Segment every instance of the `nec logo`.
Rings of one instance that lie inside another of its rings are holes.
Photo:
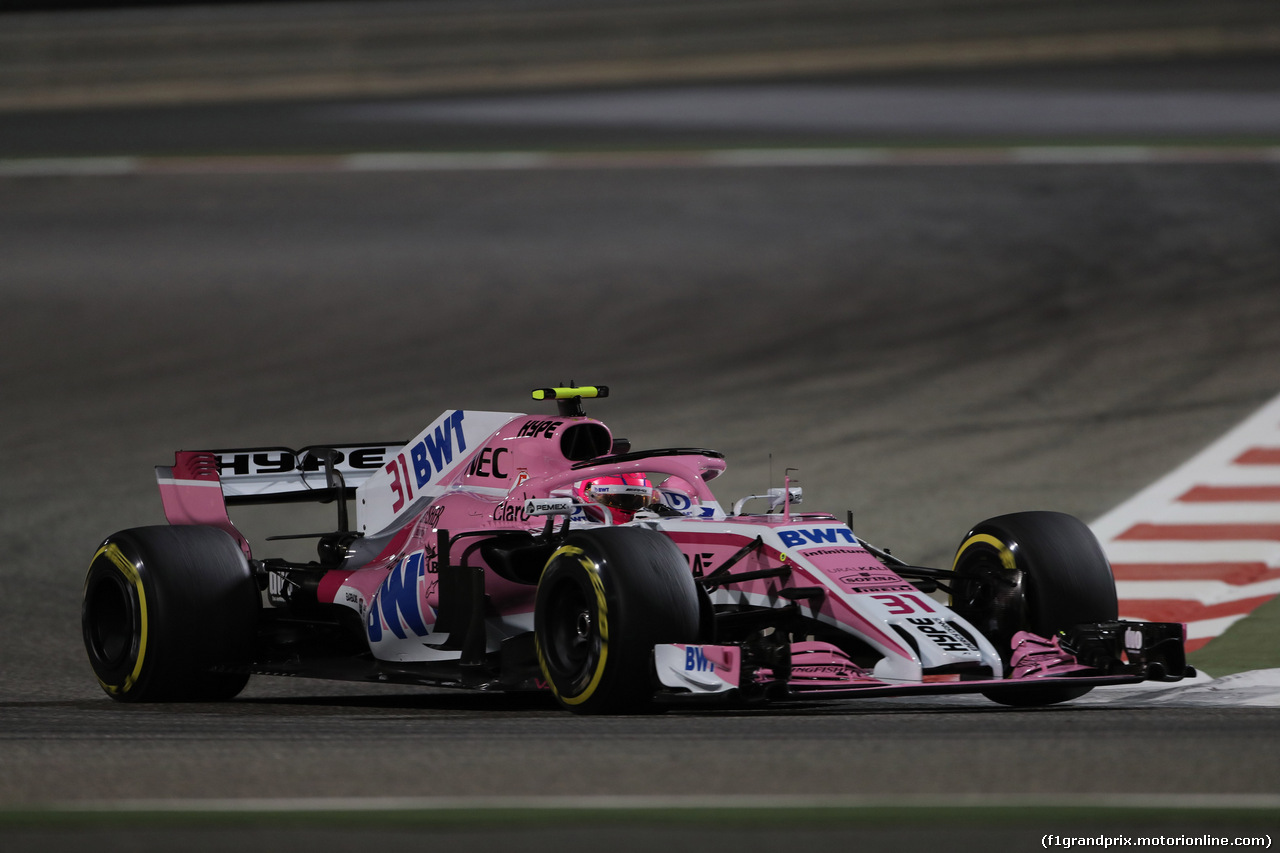
[[[509,475],[503,464],[502,457],[507,455],[511,452],[505,447],[493,448],[486,447],[476,456],[467,468],[467,474],[474,477],[507,479]]]
[[[826,528],[800,529],[779,531],[779,535],[785,547],[802,547],[810,545],[818,545],[835,544],[843,542],[858,544],[858,540],[847,527],[828,527]]]

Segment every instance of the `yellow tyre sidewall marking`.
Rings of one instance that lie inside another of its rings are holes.
[[[994,536],[987,534],[976,534],[965,541],[959,549],[953,567],[953,571],[958,564],[961,556],[973,545],[979,543],[986,544],[994,548],[998,553],[1001,563],[1006,569],[1013,570],[1017,569],[1016,557],[1007,544]]]
[[[147,602],[142,580],[136,566],[121,552],[115,543],[107,543],[95,555],[92,562],[96,562],[99,557],[106,557],[125,577],[134,588],[138,597],[141,626],[137,658],[132,671],[126,678],[122,685],[111,685],[98,679],[105,690],[114,695],[127,693],[137,681],[141,673],[147,648],[148,628]]]
[[[1018,570],[1016,556],[1005,542],[989,534],[975,534],[966,540],[958,550],[953,565],[952,571],[955,572],[961,559],[972,546],[979,544],[985,544],[996,550],[1002,566],[1006,569],[1012,571]],[[954,604],[953,597],[950,603]]]
[[[597,689],[605,669],[608,653],[608,630],[607,607],[603,582],[599,572],[599,567],[585,553],[582,549],[575,546],[561,546],[548,561],[548,565],[561,556],[575,557],[586,572],[596,596],[600,642],[600,653],[592,677],[584,690],[578,695],[569,697],[561,695],[550,674],[540,642],[535,641],[536,653],[543,673],[553,693],[561,701],[569,705],[576,705],[587,701]]]

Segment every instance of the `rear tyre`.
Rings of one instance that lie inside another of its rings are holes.
[[[679,549],[663,534],[643,528],[616,527],[572,532],[549,560],[539,582],[535,608],[535,633],[537,656],[542,674],[563,707],[582,714],[633,713],[647,710],[653,696],[652,649],[657,643],[696,642],[699,636],[700,608],[694,581]]]
[[[158,526],[124,530],[108,538],[93,557],[87,574],[82,609],[83,638],[90,663],[105,693],[122,702],[230,700],[244,688],[249,676],[245,673],[209,671],[213,668],[249,664],[262,600],[244,553],[234,539],[223,530],[201,526]]]
[[[1092,531],[1080,520],[1061,513],[1037,511],[1016,513],[989,519],[973,529],[958,549],[955,564],[951,608],[984,634],[997,648],[1008,666],[1013,636],[1021,630],[1047,637],[1078,624],[1114,620],[1119,616],[1116,589],[1109,562]],[[1091,687],[1048,686],[1010,691],[993,691],[983,694],[1004,705],[1025,706],[1054,704],[1083,696]]]

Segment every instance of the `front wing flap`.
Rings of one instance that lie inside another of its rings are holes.
[[[1133,684],[1149,680],[1171,682],[1196,675],[1184,658],[1185,625],[1178,623],[1115,621],[1078,625],[1049,639],[1037,638],[1046,649],[1052,649],[1052,665],[1015,667],[1009,677],[993,678],[987,672],[927,674],[921,682],[895,682],[883,680],[853,663],[837,648],[824,643],[796,643],[773,650],[765,665],[751,650],[731,645],[663,644],[654,647],[654,665],[660,702],[707,702],[750,699],[770,700],[905,696],[1029,690],[1055,686],[1093,686]]]

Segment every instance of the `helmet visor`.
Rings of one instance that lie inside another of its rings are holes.
[[[621,484],[592,484],[588,490],[592,498],[601,505],[621,511],[633,513],[648,506],[653,501],[653,489],[648,486]]]

